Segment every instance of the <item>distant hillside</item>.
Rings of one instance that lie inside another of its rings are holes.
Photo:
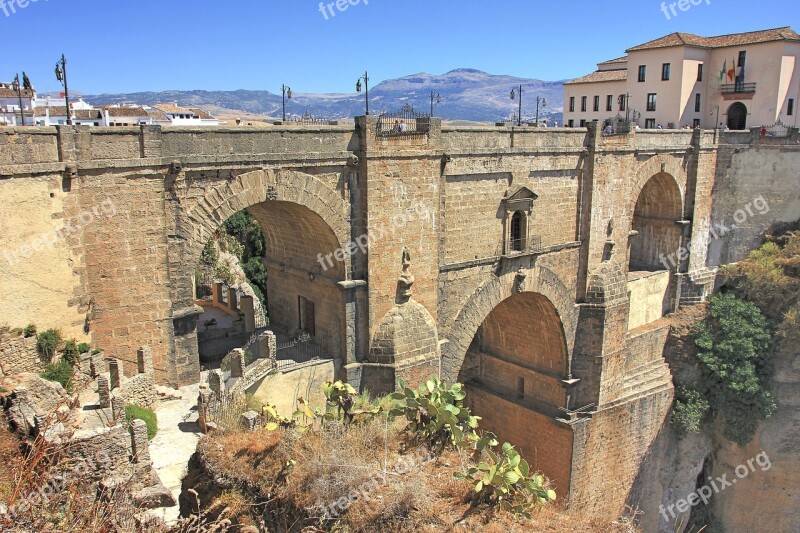
[[[450,120],[493,121],[509,116],[517,111],[517,103],[509,98],[510,89],[523,85],[523,118],[535,116],[535,96],[547,98],[548,106],[540,111],[540,117],[547,116],[560,121],[563,108],[563,81],[551,82],[519,78],[505,75],[493,75],[473,69],[457,69],[442,75],[418,74],[383,82],[370,88],[371,113],[398,110],[407,102],[423,113],[430,110],[430,91],[441,94],[442,103],[437,105],[435,115]],[[176,101],[183,106],[209,106],[214,108],[277,117],[281,112],[281,95],[259,90],[213,91],[194,90],[91,95],[83,96],[87,101],[95,105],[103,105],[123,103],[151,104]],[[329,94],[295,93],[292,100],[287,103],[287,113],[296,116],[307,113],[326,118],[346,118],[364,114],[364,94]]]

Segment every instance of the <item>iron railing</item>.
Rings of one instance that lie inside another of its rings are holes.
[[[530,236],[523,239],[509,239],[507,255],[510,255],[524,253],[533,253],[540,252],[542,248],[541,236]]]
[[[791,126],[784,124],[779,120],[777,122],[771,125],[767,126],[762,126],[760,129],[760,135],[763,137],[789,137],[791,130]]]
[[[198,344],[198,348],[200,359],[206,362],[223,357],[235,348],[239,348],[246,345],[251,340],[251,335],[244,333],[237,333],[214,339],[207,340],[200,338]]]
[[[422,135],[430,132],[430,115],[416,112],[410,104],[405,104],[401,110],[397,112],[384,112],[379,115],[377,127],[377,135],[383,137],[415,135]]]
[[[747,94],[756,92],[756,82],[748,83],[737,82],[732,84],[721,84],[721,90],[722,94]]]
[[[607,119],[602,123],[602,135],[606,136],[619,135],[625,135],[631,132],[631,123],[626,121],[619,113],[616,117]]]
[[[302,333],[299,337],[279,344],[277,348],[277,353],[276,357],[278,370],[284,370],[298,364],[306,363],[317,360],[328,360],[332,359],[323,348],[317,345],[312,341],[312,337],[306,333]]]

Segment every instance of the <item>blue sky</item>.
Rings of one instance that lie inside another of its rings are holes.
[[[597,62],[623,55],[626,48],[675,31],[712,35],[790,25],[800,32],[800,11],[796,0],[706,0],[667,19],[658,0],[601,1],[595,0],[366,0],[339,12],[335,6],[323,16],[316,0],[31,0],[27,7],[10,9],[10,0],[0,0],[0,33],[5,37],[0,61],[0,80],[11,81],[14,73],[25,69],[39,92],[60,90],[52,70],[62,51],[67,54],[70,90],[91,93],[178,89],[234,90],[239,89],[265,89],[277,92],[284,81],[297,92],[353,92],[356,79],[368,68],[372,82],[422,72],[438,74],[468,66],[492,73],[551,80],[571,78],[591,72]]]

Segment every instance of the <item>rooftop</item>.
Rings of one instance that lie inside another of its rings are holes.
[[[731,34],[709,37],[704,37],[688,33],[676,32],[628,49],[627,52],[681,46],[689,46],[705,48],[721,48],[786,40],[793,41],[800,41],[800,36],[789,26],[785,27],[742,33]]]
[[[108,113],[109,117],[149,117],[148,113],[142,107],[134,106],[126,106],[122,107],[109,107],[105,109]]]
[[[566,82],[565,85],[588,83],[593,83],[615,81],[623,81],[627,80],[627,69],[617,69],[613,70],[608,70],[596,71],[588,75]]]

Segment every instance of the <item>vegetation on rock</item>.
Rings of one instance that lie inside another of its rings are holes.
[[[36,348],[43,361],[48,363],[51,362],[58,348],[62,341],[62,335],[60,330],[51,328],[37,335]]]
[[[136,405],[130,404],[125,406],[125,413],[127,424],[137,419],[142,420],[146,423],[147,427],[148,440],[152,440],[157,433],[158,427],[156,414],[150,409]]]

